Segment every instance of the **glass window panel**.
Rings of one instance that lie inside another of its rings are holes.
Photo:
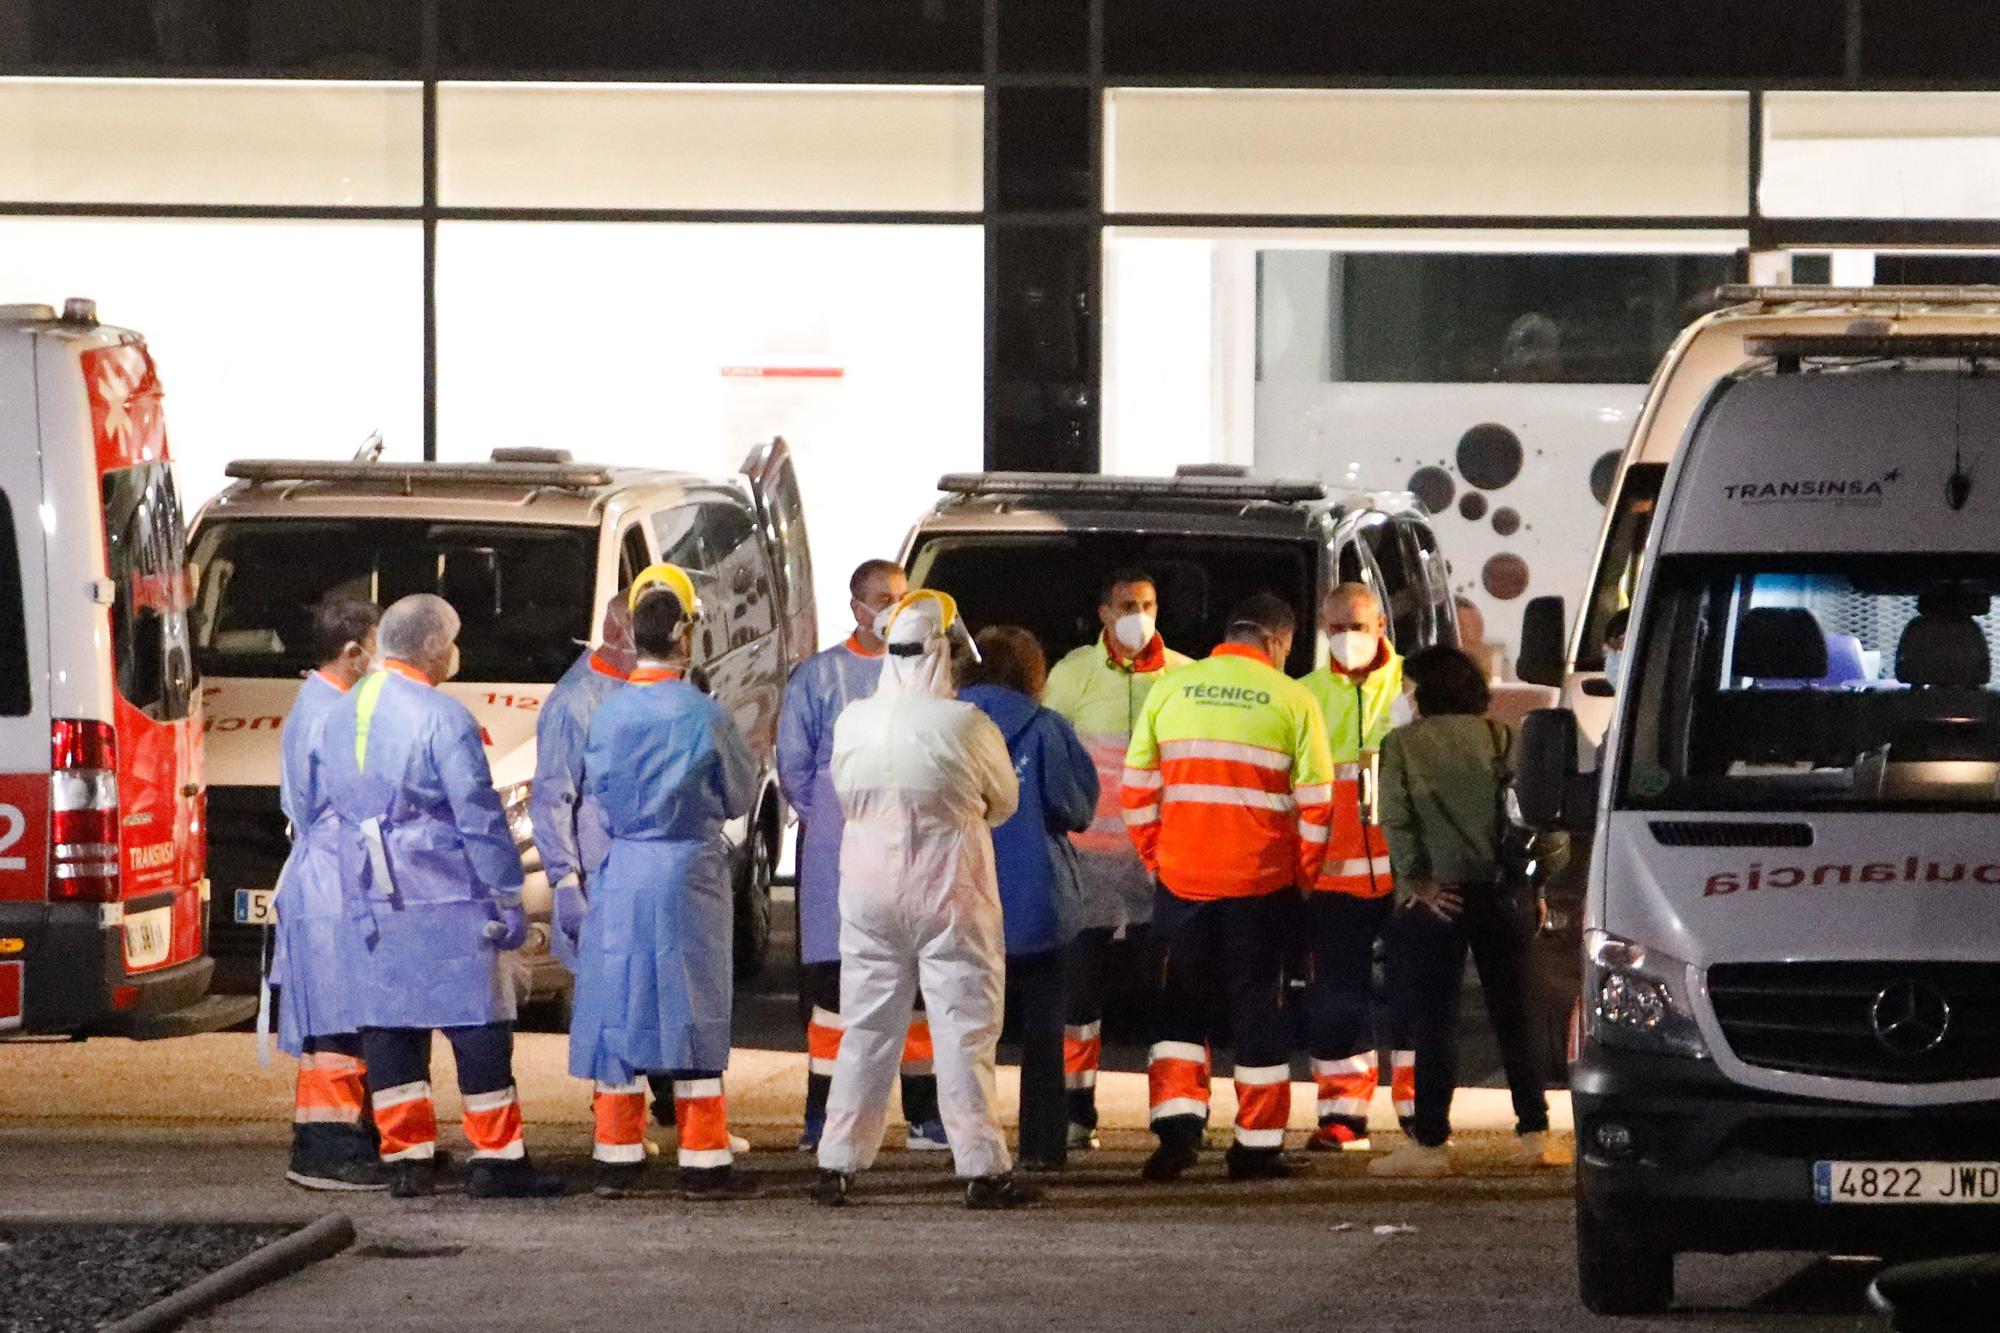
[[[13,67],[146,67],[164,74],[176,69],[311,70],[324,75],[349,76],[414,73],[420,58],[422,5],[409,0],[160,0],[8,0],[0,5],[0,60]]]
[[[0,199],[19,201],[237,205],[414,206],[421,201],[421,98],[415,84],[275,81],[0,79]]]
[[[1107,207],[1123,212],[1187,212],[1237,214],[1726,216],[1744,212],[1747,192],[1747,96],[1737,93],[1300,91],[1115,89],[1109,94]]]
[[[0,290],[60,306],[67,296],[96,297],[103,320],[143,332],[160,370],[179,491],[189,518],[223,483],[223,467],[231,459],[259,456],[346,459],[379,427],[391,458],[422,456],[422,238],[419,224],[406,223],[0,218]]]
[[[2000,219],[2000,93],[1771,93],[1765,101],[1765,145],[1759,202],[1767,215],[1789,217]]]
[[[901,210],[977,210],[982,204],[982,93],[977,89],[844,87],[449,84],[439,93],[441,198],[448,206],[519,206]]]
[[[852,628],[845,585],[849,572],[865,558],[894,557],[911,522],[935,500],[938,475],[982,466],[984,245],[980,228],[487,222],[445,222],[438,233],[439,451],[446,460],[482,459],[500,444],[567,448],[580,461],[733,476],[756,444],[782,434],[796,463],[818,592],[821,643],[839,642]]]

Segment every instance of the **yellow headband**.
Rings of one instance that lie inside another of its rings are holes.
[[[897,618],[904,612],[923,602],[929,601],[937,604],[941,632],[949,632],[958,619],[958,609],[954,598],[944,592],[925,588],[910,591],[892,607],[884,624],[884,637],[892,629]]]
[[[684,614],[690,620],[698,619],[702,613],[701,602],[692,579],[684,569],[668,563],[658,563],[647,568],[634,578],[628,594],[628,609],[635,610],[647,594],[662,589],[671,592],[680,604]]]

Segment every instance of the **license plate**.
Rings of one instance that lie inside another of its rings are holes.
[[[2000,1204],[2000,1161],[1818,1161],[1814,1169],[1815,1200],[1821,1204],[1885,1205],[1900,1204]]]
[[[172,907],[168,906],[125,916],[124,924],[126,964],[129,971],[163,964],[170,952],[172,931]]]
[[[237,924],[265,926],[275,924],[276,918],[274,907],[275,890],[271,889],[236,890],[234,905],[234,919]]]

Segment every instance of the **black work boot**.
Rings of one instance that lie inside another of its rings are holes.
[[[1041,1202],[1044,1193],[1037,1187],[1019,1181],[1010,1173],[976,1178],[967,1182],[965,1197],[966,1207],[971,1210],[1007,1210],[1030,1206]]]
[[[1176,1181],[1197,1163],[1198,1151],[1195,1147],[1180,1143],[1162,1141],[1142,1167],[1142,1178],[1149,1183],[1170,1183]]]
[[[846,1173],[822,1169],[814,1184],[809,1187],[809,1196],[815,1204],[828,1207],[847,1207],[853,1204],[849,1193],[853,1177]]]
[[[380,1161],[294,1151],[286,1173],[287,1180],[304,1189],[319,1191],[381,1191],[391,1187],[391,1174]]]
[[[436,1173],[434,1163],[428,1159],[407,1159],[388,1164],[391,1174],[389,1192],[393,1198],[404,1199],[428,1197],[434,1194],[436,1189]]]
[[[682,1167],[679,1171],[680,1185],[683,1198],[692,1201],[734,1201],[755,1197],[759,1192],[759,1183],[747,1173],[739,1172],[732,1165],[706,1168]]]
[[[596,1165],[593,1192],[597,1197],[609,1199],[625,1198],[650,1192],[648,1185],[648,1163],[642,1161],[630,1163],[600,1163]]]
[[[514,1159],[479,1158],[474,1157],[468,1173],[466,1193],[473,1198],[550,1198],[560,1196],[564,1189],[562,1180],[554,1175],[541,1172],[526,1158]]]
[[[1295,1168],[1284,1157],[1280,1148],[1248,1148],[1235,1143],[1225,1153],[1225,1163],[1229,1181],[1242,1181],[1288,1179],[1295,1175]]]

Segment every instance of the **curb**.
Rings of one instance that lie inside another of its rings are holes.
[[[346,1249],[355,1239],[355,1227],[348,1215],[328,1214],[203,1279],[103,1328],[100,1333],[158,1333],[178,1327],[182,1322],[292,1274]]]

